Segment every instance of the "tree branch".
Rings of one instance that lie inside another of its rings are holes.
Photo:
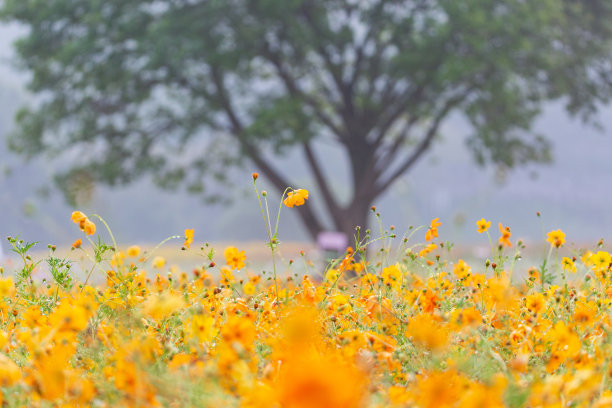
[[[430,146],[432,141],[436,135],[440,125],[443,120],[452,109],[463,100],[470,93],[473,88],[473,85],[459,95],[449,99],[444,105],[440,112],[435,116],[432,123],[424,137],[415,149],[401,165],[383,181],[376,187],[376,196],[378,196],[388,188],[403,174],[410,169]]]
[[[217,89],[219,98],[223,109],[231,123],[231,134],[237,139],[246,154],[263,173],[281,195],[291,184],[263,158],[259,150],[256,146],[249,142],[244,133],[244,128],[237,115],[232,105],[223,80],[222,75],[214,66],[211,70],[213,81]],[[313,239],[324,229],[309,205],[304,205],[297,208],[298,212],[310,234]]]
[[[345,142],[347,141],[347,137],[346,132],[337,125],[332,118],[325,113],[318,102],[298,87],[297,82],[285,68],[282,63],[279,56],[270,49],[269,44],[264,43],[262,53],[274,66],[278,76],[280,77],[290,95],[301,98],[309,106],[313,109],[315,114],[319,119],[325,125],[339,138]]]

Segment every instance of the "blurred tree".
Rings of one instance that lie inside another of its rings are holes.
[[[229,166],[243,164],[246,156],[280,192],[293,184],[269,157],[297,148],[301,150],[333,226],[326,225],[310,204],[299,208],[299,213],[311,236],[329,227],[352,234],[355,225],[366,226],[370,205],[421,158],[438,135],[441,124],[454,112],[464,115],[474,127],[466,141],[479,163],[494,163],[508,168],[528,162],[549,160],[549,143],[530,129],[544,101],[563,99],[570,113],[592,122],[598,107],[612,96],[612,3],[608,0],[57,0],[3,0],[2,18],[24,24],[30,31],[16,43],[23,67],[32,74],[30,89],[39,96],[35,105],[18,113],[19,130],[11,139],[12,148],[28,156],[46,153],[74,158],[74,166],[58,176],[59,185],[71,186],[72,175],[90,173],[96,182],[122,184],[149,173],[163,187],[186,186],[190,192],[212,195],[204,185],[205,175],[224,181]],[[345,203],[331,185],[313,142],[323,140],[339,145],[346,153],[350,167],[352,194]]]

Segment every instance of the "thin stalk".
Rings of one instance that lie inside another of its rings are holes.
[[[116,241],[112,232],[112,231],[107,223],[102,217],[97,214],[93,214],[92,217],[95,217],[99,219],[105,226],[107,230],[108,231],[114,246],[115,250],[117,250],[117,246]]]

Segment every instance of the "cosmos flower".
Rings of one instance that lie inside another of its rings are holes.
[[[482,233],[487,231],[490,228],[491,222],[486,220],[483,218],[482,218],[476,222],[478,229],[478,233]]]
[[[303,205],[308,198],[309,194],[307,190],[303,189],[293,190],[288,192],[285,200],[283,201],[284,205],[290,208],[295,206],[299,206]]]

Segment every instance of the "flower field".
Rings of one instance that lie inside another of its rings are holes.
[[[282,264],[277,255],[279,241],[260,200],[267,231],[272,271],[250,270],[245,252],[236,247],[214,248],[197,241],[197,231],[187,229],[179,241],[184,251],[200,253],[202,262],[185,271],[170,270],[164,258],[136,246],[122,247],[113,242],[103,242],[96,234],[108,227],[102,218],[75,211],[71,219],[83,232],[73,245],[73,253],[85,253],[92,265],[83,281],[75,279],[70,259],[60,258],[52,245],[44,261],[30,258],[31,245],[17,238],[8,238],[22,265],[4,271],[0,284],[0,395],[3,407],[245,407],[275,408],[364,407],[612,407],[610,344],[612,284],[611,257],[601,242],[589,251],[565,249],[565,234],[559,229],[547,233],[547,254],[522,277],[514,270],[525,244],[513,241],[510,227],[481,219],[473,225],[491,245],[488,258],[472,264],[448,257],[451,245],[443,240],[443,224],[436,218],[425,228],[412,228],[406,236],[396,236],[395,228],[381,229],[379,235],[357,230],[357,241],[343,255],[320,270],[310,264],[308,254]],[[307,190],[291,190],[284,202],[286,207],[305,205]],[[32,272],[44,265],[52,278],[42,281],[32,279]],[[178,245],[172,239],[163,245]]]

